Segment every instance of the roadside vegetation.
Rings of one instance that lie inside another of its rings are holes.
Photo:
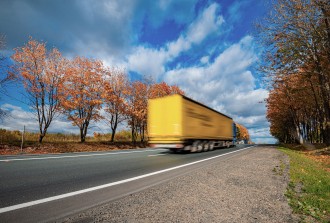
[[[269,85],[269,96],[266,101],[267,107],[267,118],[270,123],[270,131],[272,135],[278,139],[280,143],[324,143],[330,146],[330,49],[330,1],[322,0],[279,0],[274,1],[268,16],[258,24],[259,32],[259,39],[263,46],[264,50],[263,60],[260,64],[260,69],[264,74]]]
[[[0,97],[5,82],[13,81],[18,84],[24,86],[25,90],[25,97],[31,110],[35,113],[35,117],[39,130],[38,142],[42,143],[48,134],[48,129],[59,114],[65,115],[70,122],[79,129],[81,142],[85,142],[89,135],[90,123],[105,120],[112,130],[110,140],[114,142],[118,125],[125,120],[130,129],[132,137],[131,139],[134,143],[141,139],[145,142],[147,99],[174,94],[185,94],[177,85],[169,85],[165,82],[157,83],[150,78],[144,77],[139,80],[130,81],[129,76],[123,68],[113,67],[108,67],[100,60],[77,56],[71,59],[64,57],[56,47],[48,49],[45,42],[40,42],[30,37],[29,41],[24,45],[14,49],[15,53],[12,56],[13,65],[5,69],[8,72],[0,72]],[[0,120],[6,118],[3,110],[0,110]],[[0,49],[3,49],[3,38],[0,34]],[[0,63],[4,60],[0,54]]]
[[[138,142],[132,142],[131,132],[127,130],[118,131],[115,136],[113,141],[109,140],[113,137],[111,133],[103,134],[94,132],[93,136],[87,136],[85,143],[80,143],[80,134],[48,133],[43,140],[43,144],[38,142],[39,137],[39,133],[25,132],[24,135],[24,143],[21,148],[22,133],[19,131],[11,131],[0,129],[0,155],[23,154],[34,154],[57,153],[80,152],[101,151],[105,151],[123,149],[146,148],[147,143],[138,138]]]
[[[330,148],[317,149],[312,151],[306,150],[301,146],[291,146],[290,148],[281,147],[278,149],[288,155],[290,159],[290,180],[286,195],[294,212],[300,216],[302,222],[330,222]]]

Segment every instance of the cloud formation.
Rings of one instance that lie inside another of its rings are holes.
[[[38,133],[38,124],[37,117],[33,111],[25,111],[22,107],[9,104],[4,104],[0,106],[2,110],[6,111],[7,114],[3,122],[0,122],[0,129],[13,130],[18,130],[22,131],[25,125],[26,131]],[[54,133],[61,132],[69,134],[80,134],[79,128],[77,126],[73,126],[71,122],[67,118],[67,117],[59,113],[52,122],[47,132]],[[103,119],[99,122],[91,122],[88,131],[89,136],[93,135],[93,132],[110,133],[111,129]],[[123,126],[119,126],[119,130],[123,129]],[[101,113],[105,112],[102,109]]]
[[[254,45],[255,41],[252,35],[246,32],[246,9],[252,10],[261,4],[254,0],[255,4],[238,1],[222,3],[194,0],[169,0],[165,1],[143,0],[132,1],[128,0],[100,0],[96,1],[88,0],[57,1],[37,0],[32,1],[16,0],[5,0],[0,2],[0,25],[7,38],[7,47],[11,49],[23,45],[28,39],[29,35],[38,40],[46,41],[49,47],[56,46],[66,57],[82,56],[91,57],[103,60],[106,65],[123,67],[138,79],[137,74],[151,76],[158,81],[166,81],[170,84],[176,84],[186,92],[187,96],[199,101],[234,118],[238,122],[250,128],[253,140],[261,139],[270,140],[267,121],[265,117],[266,108],[263,101],[268,95],[268,91],[258,86],[256,75],[251,67],[257,62],[258,56]],[[5,104],[1,107],[8,110],[13,118],[2,123],[0,128],[15,129],[22,129],[21,123],[26,123],[33,128],[38,129],[33,114],[26,111],[20,107],[14,107],[9,104]],[[63,117],[58,117],[51,126],[51,131],[78,131]],[[95,129],[106,132],[110,131],[102,124],[95,124]],[[266,136],[259,133],[263,131]]]
[[[166,63],[174,59],[184,52],[190,49],[195,44],[200,44],[204,40],[210,35],[216,32],[224,21],[223,17],[220,15],[218,15],[218,4],[214,3],[209,6],[188,26],[187,30],[182,32],[179,36],[177,40],[169,42],[159,49],[154,48],[146,46],[138,46],[132,49],[132,53],[127,57],[128,69],[148,76],[153,76],[157,80],[165,72],[166,68]]]

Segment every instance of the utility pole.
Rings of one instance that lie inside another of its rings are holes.
[[[22,135],[21,148],[21,154],[23,151],[24,137],[25,131],[25,124],[23,130]]]

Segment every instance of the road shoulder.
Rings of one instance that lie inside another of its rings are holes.
[[[284,194],[286,190],[288,182],[287,166],[289,162],[287,156],[272,147],[257,147],[239,153],[229,158],[202,168],[186,175],[178,177],[167,182],[103,205],[96,207],[59,221],[60,222],[294,222],[298,220],[292,215],[292,211]]]

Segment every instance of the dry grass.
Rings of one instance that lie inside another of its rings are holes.
[[[115,142],[110,142],[111,134],[104,134],[94,133],[93,136],[88,136],[85,143],[80,143],[80,136],[75,134],[51,133],[47,134],[42,144],[38,143],[38,133],[25,132],[24,139],[23,149],[21,152],[21,132],[17,131],[11,131],[0,129],[0,155],[11,155],[24,153],[25,154],[34,154],[57,153],[80,152],[101,151],[116,150],[138,148],[146,147],[147,146],[146,142],[133,144],[131,141],[131,135],[129,131],[120,131],[115,136]]]
[[[83,152],[99,151],[103,151],[120,150],[125,149],[144,148],[148,145],[144,142],[143,143],[139,142],[134,145],[132,142],[116,142],[112,143],[108,142],[88,142],[84,143],[74,142],[69,142],[65,143],[47,143],[30,145],[23,148],[23,150],[18,146],[0,145],[0,155],[5,155],[28,154],[36,154],[59,153]]]

